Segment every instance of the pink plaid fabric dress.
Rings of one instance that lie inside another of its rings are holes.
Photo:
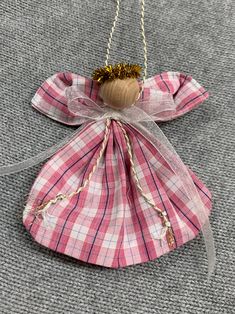
[[[125,138],[117,122],[112,118],[105,151],[96,170],[92,176],[90,182],[83,191],[69,199],[63,200],[51,206],[48,212],[47,223],[40,217],[36,217],[33,211],[24,210],[23,221],[26,228],[38,243],[53,250],[73,257],[84,262],[115,268],[149,261],[155,259],[194,238],[200,232],[200,226],[197,215],[191,210],[190,203],[185,196],[180,182],[168,162],[162,157],[157,148],[129,123],[122,124],[130,139],[134,153],[136,171],[143,189],[154,201],[157,206],[166,211],[172,227],[175,243],[174,247],[170,248],[165,238],[159,240],[158,236],[161,231],[162,225],[161,221],[155,210],[147,204],[138,190],[131,171]],[[98,157],[105,130],[105,120],[86,122],[76,137],[71,140],[52,157],[43,167],[39,173],[32,187],[27,204],[27,208],[33,208],[53,198],[60,193],[67,194],[75,190],[83,184],[95,163]],[[77,125],[83,123],[82,118],[75,115],[68,110],[68,100],[65,93],[65,88],[78,85],[83,86],[83,92],[94,101],[98,101],[98,94],[99,86],[94,81],[72,73],[58,73],[46,80],[38,90],[32,100],[33,107],[49,117],[68,125]],[[192,77],[176,72],[164,72],[145,81],[143,96],[148,94],[149,88],[154,88],[172,96],[177,109],[173,116],[164,115],[161,120],[167,120],[181,116],[197,106],[208,97],[208,93]],[[211,193],[193,172],[189,169],[190,175],[192,179],[209,216],[211,209]]]

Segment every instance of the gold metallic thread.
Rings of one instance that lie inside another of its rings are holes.
[[[141,74],[142,67],[140,65],[136,64],[122,63],[118,63],[120,64],[111,65],[107,65],[103,67],[96,69],[93,73],[92,78],[102,84],[106,81],[111,81],[117,79],[135,78],[139,78]]]

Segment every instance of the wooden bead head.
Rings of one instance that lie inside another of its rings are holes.
[[[138,98],[139,97],[140,89],[139,84],[137,80],[133,78],[127,78],[125,79],[116,79],[112,81],[107,81],[105,82],[101,85],[99,94],[105,103],[110,107],[114,109],[120,110],[130,106],[134,104]]]
[[[97,81],[101,84],[99,94],[103,100],[105,104],[114,109],[121,110],[134,104],[137,100],[139,96],[140,90],[139,84],[137,80],[140,76],[141,68],[142,67],[137,64],[120,63],[113,65],[107,65],[104,67],[96,69],[93,74],[93,79]]]

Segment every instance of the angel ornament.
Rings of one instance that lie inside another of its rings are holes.
[[[93,80],[69,72],[56,74],[46,80],[38,90],[32,100],[33,107],[54,120],[73,126],[80,126],[76,134],[47,161],[38,175],[32,187],[23,216],[23,224],[37,242],[53,250],[89,263],[115,268],[146,262],[157,258],[182,245],[196,236],[202,229],[206,242],[209,259],[213,259],[210,254],[211,234],[208,216],[211,210],[211,193],[198,177],[184,164],[158,126],[157,122],[172,120],[186,113],[196,107],[208,97],[208,93],[192,77],[176,72],[165,72],[148,79],[143,82],[139,80],[141,68],[138,64],[120,64],[105,66],[94,71]]]

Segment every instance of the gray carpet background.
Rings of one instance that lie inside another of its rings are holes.
[[[177,250],[154,261],[117,270],[109,269],[82,263],[44,248],[33,241],[22,225],[22,211],[25,198],[42,164],[14,175],[0,178],[0,313],[98,313],[133,313],[137,314],[160,313],[208,313],[213,314],[234,313],[235,300],[234,249],[235,234],[234,181],[235,134],[234,93],[234,28],[235,30],[233,1],[205,0],[150,1],[146,0],[146,35],[148,43],[148,77],[167,70],[188,73],[210,91],[210,98],[198,109],[174,121],[164,124],[162,128],[186,164],[191,167],[213,192],[213,208],[211,220],[216,245],[217,257],[216,271],[210,283],[206,281],[207,262],[203,240],[200,236]],[[80,0],[64,1],[60,0],[42,1],[31,0],[19,1],[6,0],[0,2],[0,125],[1,129],[0,146],[0,164],[4,165],[25,159],[40,152],[72,132],[74,128],[64,126],[45,117],[31,108],[30,101],[40,84],[48,77],[59,71],[69,71],[90,77],[93,69],[104,64],[107,42],[115,11],[115,1]],[[139,24],[139,0],[123,0],[111,51],[111,62],[124,61],[143,64],[142,45]]]

